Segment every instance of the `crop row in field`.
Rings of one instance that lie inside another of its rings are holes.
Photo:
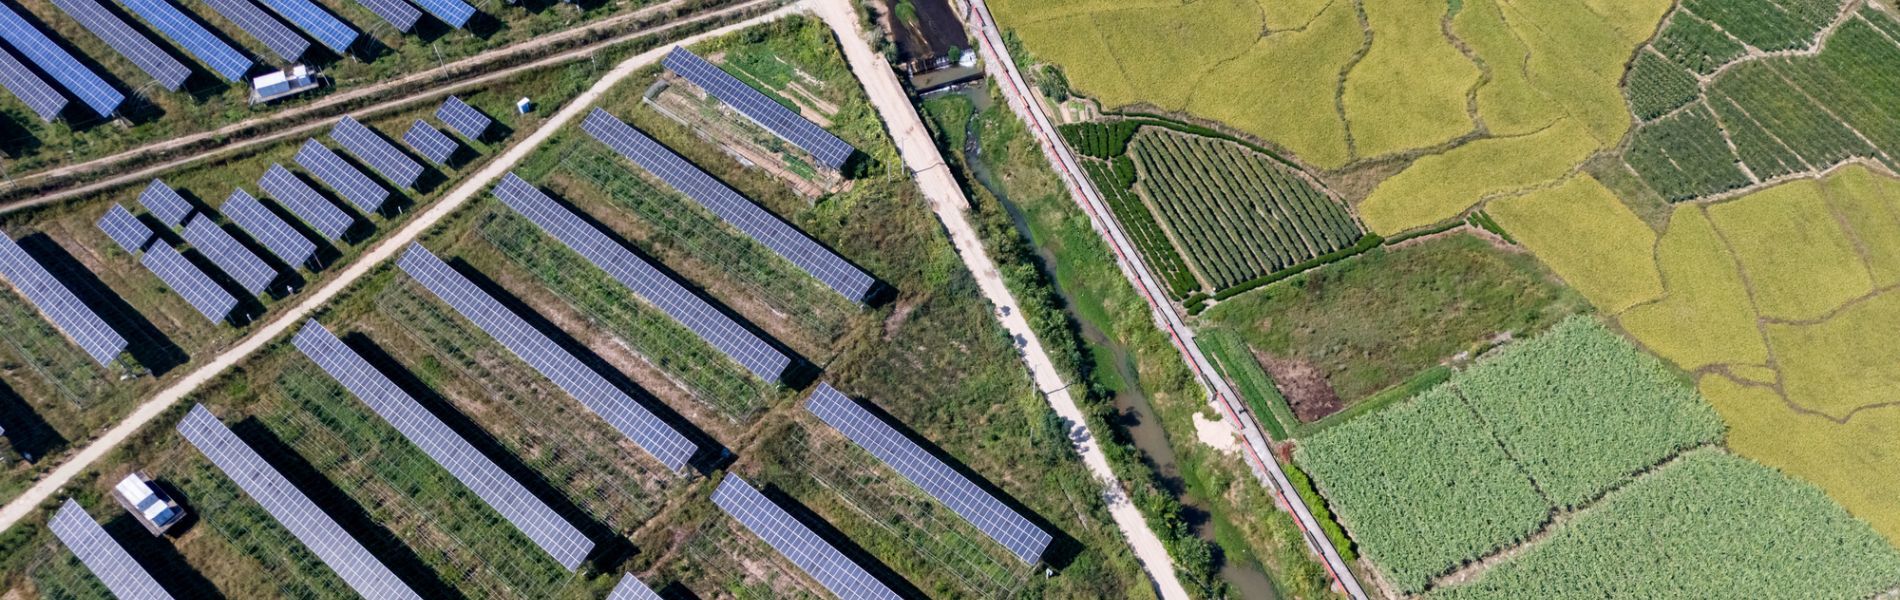
[[[1748,177],[1742,172],[1728,148],[1717,123],[1705,107],[1698,106],[1674,114],[1645,126],[1637,131],[1624,159],[1631,168],[1665,198],[1671,201],[1681,201],[1742,187],[1749,183]]]
[[[1061,125],[1058,129],[1064,139],[1072,149],[1086,156],[1106,160],[1126,155],[1128,145],[1139,127],[1138,123],[1131,121],[1095,122],[1094,121]]]
[[[1146,264],[1165,280],[1176,299],[1183,299],[1203,288],[1140,198],[1131,188],[1134,182],[1133,166],[1126,157],[1117,156],[1115,163],[1106,164],[1092,160],[1083,160],[1084,167],[1108,203],[1117,221],[1134,239]],[[1122,177],[1122,165],[1127,165],[1127,180]]]
[[[1713,23],[1742,42],[1765,51],[1790,50],[1811,47],[1816,35],[1836,16],[1842,4],[1841,0],[1810,0],[1794,2],[1766,2],[1751,0],[1685,0],[1682,8]]]
[[[1675,14],[1652,45],[1657,51],[1674,62],[1700,74],[1706,75],[1714,72],[1723,65],[1745,54],[1747,50],[1743,45],[1705,20],[1685,10]]]
[[[1686,70],[1655,53],[1645,52],[1635,57],[1627,77],[1631,107],[1640,119],[1652,120],[1695,100],[1701,93],[1699,81]]]

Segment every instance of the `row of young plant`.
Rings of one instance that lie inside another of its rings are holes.
[[[1086,156],[1099,159],[1108,160],[1125,155],[1130,142],[1139,128],[1139,123],[1123,120],[1108,122],[1093,121],[1060,125],[1057,129],[1059,133],[1073,150]]]
[[[1782,3],[1747,0],[1684,0],[1683,9],[1712,22],[1731,35],[1756,48],[1769,52],[1809,47],[1815,35],[1832,20],[1841,7],[1842,0],[1816,0]]]
[[[1212,176],[1192,165],[1190,156],[1169,151],[1161,141],[1151,138],[1136,153],[1147,176],[1143,188],[1189,250],[1188,254],[1202,269],[1217,287],[1224,287],[1253,276],[1280,268],[1292,262],[1291,256],[1296,250],[1283,239],[1266,239],[1283,235],[1278,229],[1259,223],[1234,204],[1232,190],[1204,188],[1216,184],[1203,178]]]
[[[1083,159],[1083,166],[1106,200],[1118,223],[1133,237],[1146,264],[1166,281],[1175,299],[1184,299],[1201,290],[1201,285],[1141,200],[1131,189],[1135,176],[1132,161],[1121,155],[1108,164],[1089,159]]]

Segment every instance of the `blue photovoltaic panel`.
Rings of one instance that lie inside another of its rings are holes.
[[[660,309],[709,344],[762,379],[776,383],[790,363],[789,358],[672,279],[516,175],[509,173],[493,191],[504,203],[614,278],[650,304]]]
[[[597,107],[584,119],[583,128],[593,137],[664,181],[720,218],[852,301],[863,303],[876,281],[872,277],[660,144]]]
[[[315,320],[309,320],[293,338],[293,345],[405,437],[479,497],[570,572],[578,568],[595,544],[519,483]]]
[[[736,475],[728,473],[713,494],[712,501],[723,510],[839,598],[850,599],[899,599],[896,594],[876,578],[763,494]]]
[[[833,170],[841,170],[855,151],[854,147],[683,47],[675,47],[663,61],[664,67],[736,109],[740,113],[783,139],[803,149]]]
[[[806,403],[807,410],[910,481],[1007,549],[1025,563],[1036,564],[1053,537],[982,489],[874,414],[826,383],[821,383]]]
[[[294,158],[297,163],[327,186],[336,191],[353,205],[364,212],[373,214],[379,211],[389,196],[388,191],[354,166],[349,164],[327,147],[311,139],[302,146]]]
[[[193,217],[183,229],[183,239],[214,264],[229,277],[254,296],[260,295],[278,275],[277,271],[203,213]]]
[[[425,10],[448,25],[457,28],[463,28],[476,12],[474,8],[461,0],[413,0]]]
[[[371,600],[400,599],[420,600],[419,596],[278,471],[200,404],[193,407],[175,429],[240,488],[360,595]]]
[[[98,220],[97,226],[103,231],[116,243],[129,254],[135,255],[144,250],[155,234],[152,230],[121,205],[115,204]]]
[[[358,0],[358,3],[364,6],[384,20],[400,32],[408,33],[413,29],[422,14],[416,8],[400,0]]]
[[[91,108],[101,117],[111,117],[125,100],[124,95],[114,89],[94,72],[82,64],[8,6],[0,4],[0,37]]]
[[[331,131],[331,137],[355,157],[400,187],[414,190],[424,168],[378,134],[346,114]]]
[[[264,191],[324,237],[332,241],[340,240],[354,222],[352,217],[323,197],[287,169],[274,163],[258,183]]]
[[[55,326],[99,364],[107,364],[127,349],[127,341],[9,237],[0,234],[0,275]]]
[[[404,136],[404,141],[419,153],[437,164],[446,166],[459,146],[454,140],[418,118]]]
[[[174,227],[180,225],[193,210],[191,204],[173,189],[159,179],[153,179],[137,199],[148,213],[166,225]]]
[[[279,259],[293,268],[309,264],[316,252],[315,244],[298,232],[254,197],[242,189],[237,189],[227,199],[220,210],[223,214]]]
[[[659,596],[632,574],[624,574],[622,579],[608,596],[607,600],[662,600]]]
[[[167,286],[177,293],[206,318],[215,323],[226,321],[237,304],[236,298],[219,286],[216,282],[170,246],[162,243],[150,247],[141,258],[141,264],[161,279]]]
[[[277,20],[248,0],[205,0],[215,11],[234,23],[252,37],[262,43],[274,54],[287,63],[298,63],[309,48],[309,42]]]
[[[68,498],[48,523],[49,528],[65,547],[72,551],[93,575],[98,578],[115,597],[124,600],[168,600],[172,598],[130,554],[119,544],[74,500]]]
[[[169,91],[177,91],[182,87],[190,73],[189,69],[94,0],[52,0],[54,4]]]
[[[18,60],[4,48],[0,48],[0,85],[4,85],[14,96],[20,100],[42,120],[49,123],[57,119],[68,103],[67,99],[43,79]]]
[[[480,141],[492,125],[493,121],[478,110],[470,106],[456,96],[450,96],[441,106],[436,113],[437,118],[470,140]]]
[[[399,267],[431,292],[612,426],[665,466],[675,471],[681,470],[696,451],[696,445],[590,368],[486,293],[419,244],[413,244],[398,261]]]
[[[359,37],[359,33],[326,10],[307,0],[262,0],[262,2],[288,21],[296,25],[316,40],[340,55],[346,55]]]
[[[176,43],[216,73],[229,81],[239,81],[246,75],[254,63],[172,4],[169,0],[120,0],[126,6],[161,33]]]

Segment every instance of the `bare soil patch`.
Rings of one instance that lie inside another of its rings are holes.
[[[1344,408],[1344,404],[1320,368],[1305,360],[1279,357],[1255,350],[1254,355],[1272,378],[1276,386],[1287,400],[1292,411],[1300,421],[1310,423],[1335,413]]]

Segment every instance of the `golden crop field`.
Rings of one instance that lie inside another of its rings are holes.
[[[1558,179],[1599,148],[1577,123],[1565,118],[1542,131],[1519,137],[1492,138],[1473,142],[1439,154],[1425,156],[1399,174],[1382,182],[1359,206],[1362,219],[1370,230],[1386,236],[1452,218],[1487,196],[1508,193]]]
[[[1448,5],[1432,2],[1367,2],[1363,5],[1368,25],[1376,32],[1369,51],[1346,76],[1343,103],[1357,153],[1367,158],[1445,143],[1476,127],[1466,109],[1466,93],[1484,74],[1443,35],[1440,23]]]
[[[1850,299],[1867,294],[1873,286],[1866,264],[1858,257],[1853,243],[1834,218],[1812,218],[1830,214],[1819,181],[1801,180],[1766,189],[1739,200],[1709,207],[1709,215],[1733,250],[1752,289],[1759,313],[1765,317],[1789,319],[1818,319]]]
[[[1710,221],[1699,207],[1676,209],[1656,251],[1658,266],[1667,290],[1659,301],[1630,308],[1620,316],[1620,324],[1653,352],[1689,371],[1712,365],[1766,365],[1769,353],[1756,325],[1757,318],[1738,268]]]
[[[1590,175],[1579,175],[1558,186],[1489,204],[1489,213],[1517,239],[1544,260],[1553,270],[1594,304],[1613,314],[1636,304],[1662,295],[1663,285],[1652,254],[1658,236],[1611,192]]]

